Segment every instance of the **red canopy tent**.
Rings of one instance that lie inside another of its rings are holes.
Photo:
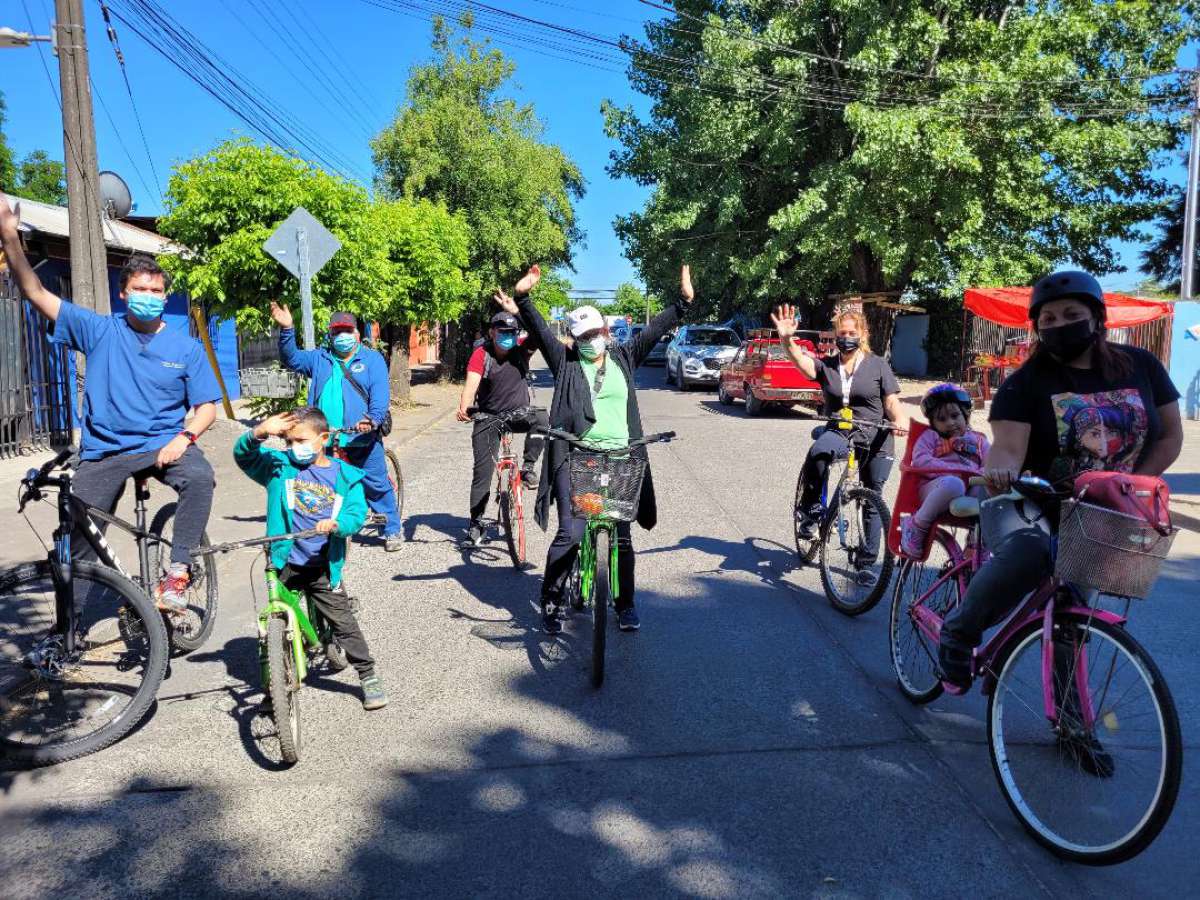
[[[1029,287],[1017,288],[1000,288],[972,288],[965,291],[964,302],[967,309],[984,319],[1005,327],[1029,327],[1028,309],[1032,291]],[[1114,293],[1105,293],[1108,328],[1126,328],[1144,324],[1172,314],[1171,304]]]

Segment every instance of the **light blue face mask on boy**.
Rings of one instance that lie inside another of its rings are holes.
[[[130,315],[143,322],[149,322],[161,317],[165,306],[165,298],[150,293],[129,293],[126,298],[127,308]]]
[[[288,449],[288,456],[294,464],[300,467],[305,467],[312,463],[317,455],[317,451],[307,444],[301,443],[292,443]]]

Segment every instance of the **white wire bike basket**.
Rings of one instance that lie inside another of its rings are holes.
[[[1179,529],[1170,525],[1163,531],[1138,516],[1133,516],[1076,500],[1063,502],[1054,575],[1060,580],[1095,589],[1108,594],[1133,598],[1144,598],[1150,593]]]

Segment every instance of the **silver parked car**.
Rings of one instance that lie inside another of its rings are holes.
[[[737,333],[729,328],[716,325],[688,325],[680,328],[666,349],[666,382],[675,384],[683,391],[694,385],[717,386],[721,367],[732,359],[741,343]]]
[[[667,348],[673,338],[673,334],[665,334],[659,340],[651,349],[643,362],[643,365],[652,366],[665,366],[666,362],[666,354]]]

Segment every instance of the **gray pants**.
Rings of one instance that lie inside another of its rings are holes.
[[[72,493],[87,504],[112,513],[119,501],[130,478],[154,478],[172,488],[178,495],[178,504],[173,523],[171,562],[192,565],[191,551],[200,544],[211,510],[215,480],[213,470],[200,449],[193,445],[174,463],[162,469],[155,466],[158,451],[117,454],[100,459],[81,461],[72,482]],[[91,547],[77,531],[73,538],[73,546],[78,559],[95,557]],[[97,523],[103,532],[105,523]]]
[[[1022,600],[1051,574],[1050,537],[1038,528],[1025,528],[1007,535],[992,552],[992,558],[972,577],[962,603],[946,618],[941,631],[941,643],[947,647],[970,654],[981,642],[984,631],[1004,619]]]

